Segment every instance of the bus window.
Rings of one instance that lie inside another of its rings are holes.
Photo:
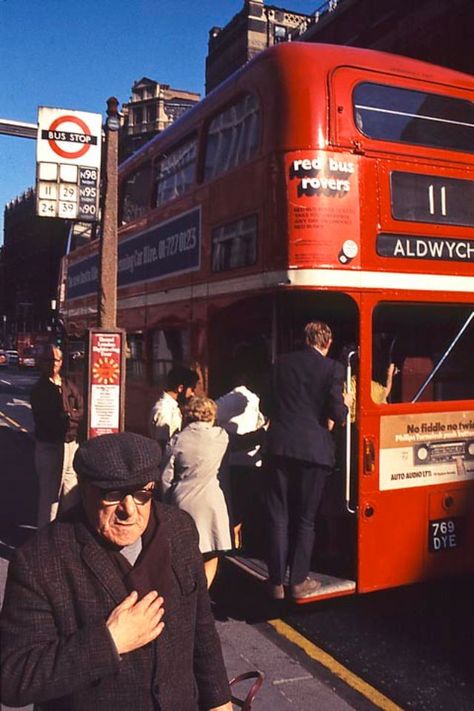
[[[178,197],[185,193],[192,185],[194,181],[196,161],[197,157],[197,138],[193,137],[183,142],[178,146],[172,149],[158,158],[155,163],[154,168],[155,196],[154,202],[156,207],[161,205],[168,201]]]
[[[166,375],[174,363],[189,363],[190,355],[190,332],[188,329],[184,330],[172,329],[157,329],[152,332],[152,382],[158,386],[163,387]]]
[[[120,220],[122,225],[127,224],[144,215],[149,211],[150,207],[151,164],[147,163],[134,173],[125,178],[121,186],[120,207]]]
[[[353,94],[353,100],[356,125],[359,131],[369,138],[413,144],[430,147],[474,152],[474,104],[468,100],[422,92],[391,86],[364,82],[357,85]]]
[[[142,332],[140,332],[127,334],[126,361],[126,368],[127,378],[134,379],[141,379],[145,377],[145,361],[144,336]]]
[[[212,271],[215,272],[225,271],[230,269],[252,265],[256,263],[257,253],[257,215],[249,216],[214,229],[212,233]]]
[[[382,303],[373,312],[373,324],[372,379],[385,386],[389,364],[393,363],[399,371],[394,378],[388,402],[437,401],[465,400],[474,398],[474,374],[471,357],[474,346],[474,320],[469,321],[473,308],[466,305],[447,306],[442,304],[408,304]]]
[[[253,95],[246,95],[237,103],[229,107],[213,119],[208,128],[207,135],[204,174],[204,180],[211,180],[233,168],[251,160],[256,154],[259,145],[260,123],[260,118],[257,100]]]

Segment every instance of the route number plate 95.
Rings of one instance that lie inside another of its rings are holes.
[[[429,520],[429,530],[428,535],[430,552],[439,552],[452,550],[458,548],[462,543],[462,536],[464,525],[464,519],[460,517]]]

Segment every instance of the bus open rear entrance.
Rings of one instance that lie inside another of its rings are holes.
[[[354,294],[300,290],[265,298],[241,300],[219,313],[211,324],[215,359],[235,367],[235,354],[250,348],[255,360],[263,359],[256,369],[265,376],[270,370],[270,343],[280,352],[297,348],[304,323],[311,318],[330,320],[335,338],[331,356],[346,362],[348,352],[353,354],[346,379],[355,396],[356,405],[347,425],[333,432],[337,454],[336,470],[328,478],[316,524],[316,540],[310,576],[322,582],[316,594],[295,601],[302,603],[415,582],[474,569],[470,554],[474,540],[473,518],[474,500],[474,411],[464,407],[463,400],[473,399],[474,381],[467,354],[474,348],[474,318],[470,303],[444,304],[410,296],[392,302],[374,294],[361,299]],[[252,520],[243,531],[243,549],[228,560],[262,582],[266,580],[263,476],[256,468],[254,476],[263,482],[248,494],[261,502],[252,508]],[[393,384],[384,402],[378,400],[381,382],[391,362],[394,366]],[[225,371],[216,369],[224,380],[219,385],[225,387]],[[259,391],[265,391],[265,383],[261,381]]]

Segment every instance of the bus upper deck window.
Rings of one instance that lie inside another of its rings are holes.
[[[147,163],[139,169],[124,179],[121,185],[120,192],[120,218],[121,224],[126,224],[146,214],[150,208],[151,168],[151,164]]]
[[[474,153],[474,103],[469,100],[369,82],[364,82],[357,85],[353,94],[354,119],[357,129],[367,137],[376,139]]]
[[[155,206],[159,206],[182,195],[191,187],[194,182],[196,162],[197,160],[197,139],[193,137],[181,143],[158,158],[154,166],[155,198],[154,200]]]
[[[209,126],[207,132],[204,172],[204,180],[210,180],[252,159],[256,154],[259,145],[260,125],[260,117],[257,100],[253,95],[247,94],[240,101],[230,106],[226,110],[214,117]]]

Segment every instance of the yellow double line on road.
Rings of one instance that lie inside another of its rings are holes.
[[[312,659],[319,663],[344,682],[366,698],[377,707],[386,711],[403,711],[403,709],[397,705],[383,694],[345,667],[330,655],[315,645],[282,620],[277,619],[267,621],[279,634],[303,650]]]
[[[24,428],[21,424],[17,422],[4,413],[4,412],[0,411],[0,417],[2,418],[7,422],[13,425],[21,431],[24,432],[28,432],[28,430]]]

